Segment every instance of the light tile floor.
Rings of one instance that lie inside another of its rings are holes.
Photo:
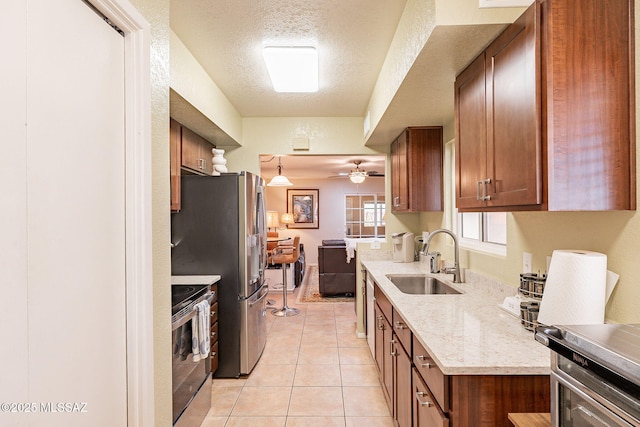
[[[212,407],[200,427],[239,426],[282,427],[335,427],[392,427],[393,423],[379,383],[376,368],[365,339],[358,339],[356,335],[356,319],[353,303],[297,303],[297,289],[295,294],[288,296],[288,305],[300,309],[300,315],[292,317],[278,318],[267,312],[268,330],[268,339],[263,355],[251,374],[239,379],[214,379],[212,387]],[[277,307],[281,307],[282,296],[278,293],[271,293],[268,298],[275,301]]]

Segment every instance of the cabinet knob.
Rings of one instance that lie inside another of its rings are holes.
[[[390,355],[395,357],[397,354],[395,350],[395,346],[396,342],[393,338],[390,342]]]
[[[217,313],[216,311],[211,311],[210,313],[210,317],[215,317]]]

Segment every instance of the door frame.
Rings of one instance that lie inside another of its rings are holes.
[[[125,202],[125,226],[126,274],[125,278],[126,308],[127,419],[130,426],[153,426],[155,421],[154,388],[153,291],[152,283],[151,180],[150,160],[151,156],[150,69],[150,25],[135,7],[127,0],[87,0],[124,33],[125,53]]]

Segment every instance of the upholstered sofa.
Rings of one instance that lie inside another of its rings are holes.
[[[347,262],[346,244],[344,240],[323,240],[322,245],[318,247],[319,289],[320,294],[327,296],[343,294],[355,294],[356,278],[356,265],[355,258]]]

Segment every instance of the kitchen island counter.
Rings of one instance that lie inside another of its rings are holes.
[[[409,326],[414,335],[430,354],[445,375],[548,375],[550,371],[550,350],[534,340],[533,333],[524,329],[517,318],[498,307],[505,297],[515,295],[516,288],[483,279],[480,275],[467,271],[467,283],[453,284],[450,275],[429,273],[426,265],[417,262],[409,263],[397,263],[390,261],[373,261],[363,260],[362,264]],[[403,293],[387,278],[386,274],[426,274],[436,277],[463,293],[455,295],[419,295]]]

